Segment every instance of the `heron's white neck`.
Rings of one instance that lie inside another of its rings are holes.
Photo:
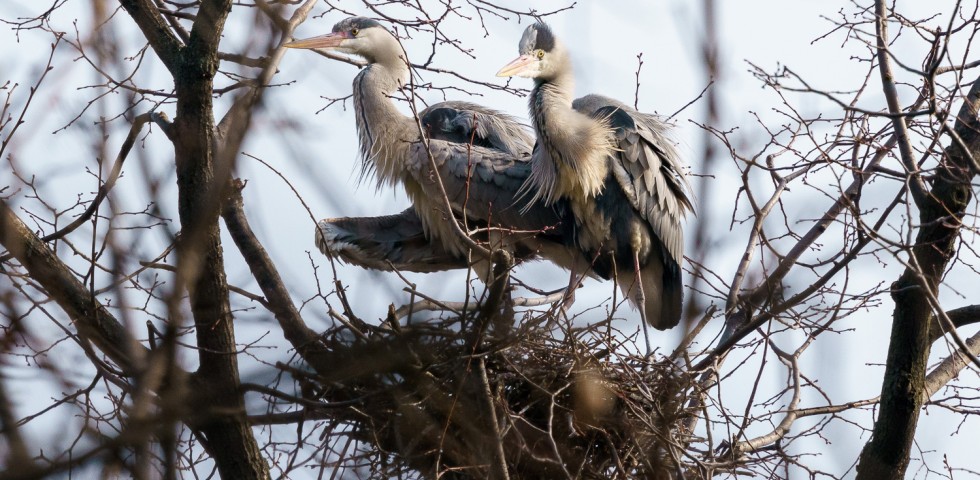
[[[545,87],[547,94],[547,99],[550,107],[559,108],[563,107],[567,110],[572,110],[572,105],[575,83],[574,76],[570,70],[560,72],[553,77],[535,81],[535,91]]]
[[[614,153],[613,133],[606,121],[592,118],[573,109],[572,102],[574,80],[570,68],[549,79],[537,82],[530,96],[529,105],[537,136],[543,148],[537,148],[532,159],[532,173],[529,180],[538,186],[540,197],[551,203],[561,197],[572,198],[592,198],[602,190],[608,170],[608,156]]]

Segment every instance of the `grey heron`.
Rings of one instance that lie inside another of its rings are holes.
[[[534,149],[527,189],[533,201],[568,202],[575,222],[573,237],[580,249],[591,259],[593,272],[606,280],[615,276],[624,294],[639,310],[646,323],[660,330],[672,328],[680,322],[682,301],[683,218],[693,210],[690,184],[677,151],[667,136],[668,126],[653,115],[644,114],[615,100],[597,95],[589,95],[573,101],[574,78],[569,52],[544,22],[528,26],[519,43],[519,57],[501,69],[497,76],[518,76],[534,79],[534,86],[529,98],[529,107],[538,142]]]
[[[375,171],[378,186],[402,184],[427,237],[447,253],[466,258],[466,246],[455,234],[444,212],[442,196],[435,181],[435,173],[442,179],[455,215],[467,221],[481,222],[494,229],[489,241],[514,251],[531,252],[525,256],[541,255],[566,268],[584,263],[584,257],[566,245],[568,222],[562,222],[563,204],[536,202],[520,196],[519,190],[531,172],[530,156],[533,139],[531,133],[513,117],[475,104],[459,101],[440,102],[418,113],[427,141],[423,141],[416,118],[400,113],[391,96],[408,82],[411,73],[402,48],[397,39],[377,21],[361,17],[351,17],[337,23],[329,34],[287,43],[286,47],[306,49],[322,48],[363,57],[369,64],[353,79],[353,99],[363,172]],[[317,244],[328,245],[323,228],[317,228]],[[429,155],[435,160],[437,171],[432,171]]]

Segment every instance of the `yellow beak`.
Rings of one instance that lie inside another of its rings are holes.
[[[496,76],[501,77],[511,77],[520,74],[529,68],[537,60],[531,55],[521,55],[521,56],[507,64],[497,72]]]
[[[336,32],[310,38],[293,41],[283,45],[288,48],[307,49],[315,49],[320,48],[327,49],[339,47],[342,42],[349,37],[345,32]]]

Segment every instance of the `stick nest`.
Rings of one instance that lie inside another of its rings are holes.
[[[520,327],[512,330],[514,311],[503,308],[489,316],[482,311],[400,327],[394,321],[382,326],[340,326],[324,333],[322,340],[335,355],[336,372],[328,378],[316,377],[316,400],[343,406],[328,407],[335,422],[331,433],[344,435],[356,441],[359,455],[339,455],[358,464],[341,464],[374,477],[469,478],[498,477],[502,468],[513,478],[666,478],[677,473],[681,421],[686,417],[684,402],[694,383],[667,360],[651,362],[625,353],[624,335],[609,330],[611,319],[582,329],[558,328],[552,312],[520,312]]]

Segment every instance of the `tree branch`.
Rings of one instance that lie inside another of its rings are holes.
[[[129,153],[143,125],[151,119],[152,113],[144,113],[136,117],[115,161],[105,182],[100,186],[96,196],[82,214],[66,226],[41,238],[42,243],[61,238],[75,230],[90,219],[95,213],[114,185],[121,173],[123,164]],[[12,257],[9,253],[0,257],[0,263],[4,263]]]
[[[980,149],[977,113],[980,106],[980,80],[975,80],[958,114],[954,128],[963,143],[955,142],[946,148],[945,157],[938,167],[930,194],[933,200],[920,205],[918,233],[905,271],[892,287],[895,308],[881,396],[881,406],[871,438],[862,451],[857,469],[859,479],[904,477],[906,471],[919,413],[926,393],[925,374],[929,353],[933,307],[928,297],[933,292],[937,293],[942,275],[954,254],[964,212],[972,197],[972,164],[966,159]],[[883,21],[883,0],[878,0],[879,22]]]
[[[930,398],[951,380],[958,375],[961,370],[970,364],[970,359],[959,350],[957,350],[942,361],[926,376],[924,383],[923,396],[920,401],[924,403]],[[978,332],[971,337],[965,340],[969,352],[975,356],[980,354],[980,332]]]
[[[892,124],[897,138],[901,161],[906,170],[906,180],[911,194],[917,206],[922,207],[929,198],[926,193],[925,187],[919,174],[917,165],[912,148],[905,117],[900,106],[888,48],[887,23],[888,19],[887,8],[884,0],[876,0],[875,5],[876,26],[877,57],[882,87],[889,111],[892,115]]]
[[[175,294],[186,288],[189,294],[198,349],[199,367],[192,378],[194,390],[200,393],[211,415],[204,416],[194,425],[213,447],[210,451],[222,477],[248,480],[269,478],[269,469],[245,416],[244,397],[238,386],[240,381],[234,323],[230,302],[218,220],[219,206],[229,177],[216,168],[213,92],[219,61],[217,52],[225,21],[232,7],[232,0],[203,0],[174,76],[177,112],[173,127],[181,235],[177,243],[177,269]],[[172,322],[167,329],[177,328]]]
[[[150,0],[120,0],[120,4],[134,20],[164,65],[172,75],[177,75],[179,71],[181,51],[184,47],[182,43],[169,27],[157,8]]]
[[[737,443],[731,448],[736,457],[748,452],[756,451],[763,447],[779,441],[787,434],[799,415],[797,408],[801,397],[801,376],[798,361],[799,351],[791,355],[784,352],[774,345],[770,344],[772,350],[782,362],[789,367],[793,379],[792,384],[792,397],[785,416],[773,430],[766,434]]]
[[[150,352],[147,348],[134,341],[119,321],[113,317],[101,303],[91,295],[86,287],[40,238],[31,231],[10,208],[4,200],[0,199],[0,243],[26,268],[32,279],[42,286],[60,307],[68,314],[83,339],[90,342],[102,351],[129,375],[137,370],[137,358],[143,358]]]
[[[945,314],[956,328],[977,323],[980,323],[980,305],[972,305],[948,311]],[[929,335],[929,340],[931,344],[946,334],[946,330],[938,318],[934,318],[930,326]]]
[[[240,180],[236,180],[223,209],[222,215],[230,235],[238,248],[263,292],[272,312],[282,328],[285,337],[305,361],[318,371],[326,371],[333,367],[324,361],[327,350],[318,340],[316,333],[307,326],[295,306],[272,260],[251,229],[245,214],[241,192],[245,184]]]

